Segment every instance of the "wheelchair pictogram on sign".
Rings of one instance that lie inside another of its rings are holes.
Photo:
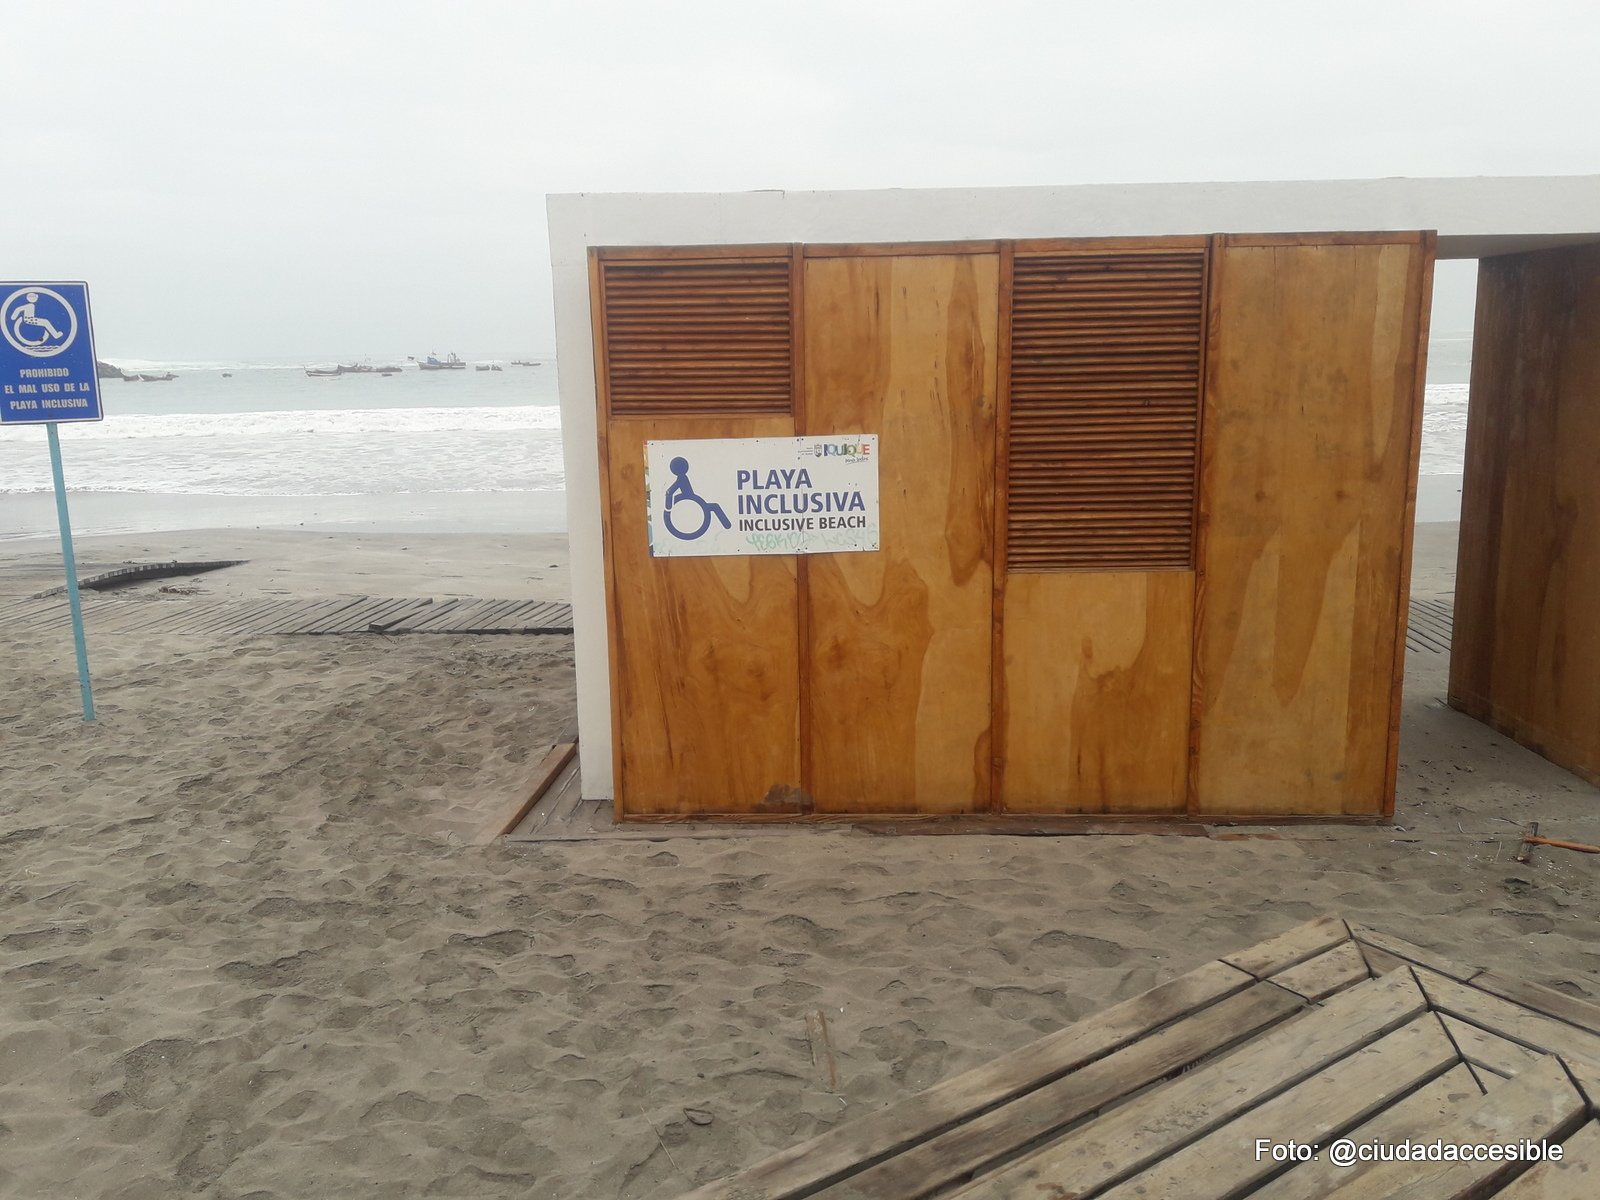
[[[29,286],[15,290],[0,303],[0,333],[13,348],[30,357],[47,358],[58,355],[73,345],[78,331],[77,316],[72,306],[57,292],[41,286]]]

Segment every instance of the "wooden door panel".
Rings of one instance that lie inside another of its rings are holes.
[[[652,558],[649,553],[644,479],[645,441],[660,438],[793,436],[791,417],[612,421],[607,435],[617,730],[620,747],[618,810],[619,816],[759,813],[789,807],[800,783],[798,728],[799,664],[796,564],[793,556]]]
[[[1370,241],[1315,245],[1307,239],[1222,239],[1212,279],[1216,319],[1203,424],[1201,570],[1194,709],[1198,743],[1194,792],[1200,812],[1222,813],[1379,814],[1393,788],[1388,769],[1410,517],[1408,495],[1414,469],[1421,321],[1431,247],[1421,235],[1374,235]]]
[[[808,556],[805,567],[807,767],[816,809],[834,812],[958,812],[984,809],[989,796],[993,572],[994,406],[998,325],[998,255],[987,254],[807,259],[804,286],[804,434],[875,433],[880,437],[881,550],[877,553]]]
[[[1183,812],[1186,806],[1194,575],[1188,571],[1116,572],[1009,573],[1005,582],[1002,806],[1008,811],[1048,813],[1111,812]]]

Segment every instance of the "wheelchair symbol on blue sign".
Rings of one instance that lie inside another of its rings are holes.
[[[0,333],[11,346],[29,357],[44,358],[56,356],[72,346],[77,334],[77,316],[72,306],[59,293],[47,288],[34,286],[19,289],[8,296],[0,307]]]
[[[680,540],[689,541],[697,540],[708,531],[714,517],[725,528],[731,528],[731,522],[720,504],[707,501],[696,493],[688,478],[689,465],[685,457],[679,456],[671,460],[669,467],[674,476],[674,481],[666,491],[663,503],[663,520],[667,530]],[[699,511],[699,524],[691,530],[686,522],[683,529],[674,521],[674,507],[686,503],[693,504]]]

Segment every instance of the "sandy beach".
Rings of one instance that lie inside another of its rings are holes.
[[[1600,999],[1600,859],[1546,848],[1513,862],[1526,822],[1550,836],[1600,842],[1600,792],[1443,705],[1445,655],[1411,655],[1395,826],[1240,829],[1209,836],[880,836],[813,829],[758,837],[475,844],[482,822],[510,806],[573,707],[571,641],[563,637],[130,637],[91,645],[101,720],[79,721],[68,629],[0,635],[0,1194],[31,1198],[574,1197],[669,1196],[883,1105],[1219,955],[1332,911],[1452,955]],[[561,597],[565,552],[556,536],[225,531],[84,540],[84,566],[130,559],[247,557],[251,563],[181,583],[197,596],[338,595]],[[0,546],[0,599],[59,581],[50,542]],[[1418,535],[1417,593],[1449,595],[1454,527],[1425,524]],[[151,603],[183,600],[145,583]]]

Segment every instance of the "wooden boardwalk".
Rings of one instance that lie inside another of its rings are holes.
[[[1446,961],[1399,939],[1327,916],[1219,960],[910,1098],[775,1155],[741,1174],[701,1187],[684,1200],[885,1200],[949,1196],[969,1200],[1221,1200],[1235,1197],[1445,1200],[1497,1195],[1516,1200],[1594,1200],[1600,1184],[1600,1008],[1534,983]],[[1402,1142],[1500,1147],[1525,1141],[1561,1143],[1561,1162],[1397,1160],[1391,1148]],[[1280,1147],[1292,1141],[1315,1147],[1316,1158],[1302,1162],[1257,1153],[1258,1138]],[[1339,1138],[1370,1157],[1385,1147],[1387,1159],[1335,1166]]]
[[[1410,603],[1407,630],[1407,647],[1410,652],[1449,654],[1453,633],[1453,602],[1451,598],[1413,596]]]
[[[532,600],[389,598],[362,596],[228,600],[160,596],[112,597],[89,594],[82,597],[86,625],[97,634],[177,634],[218,639],[275,635],[388,634],[570,634],[573,616],[569,604]],[[70,618],[65,596],[0,598],[0,633],[29,632],[67,624]]]

